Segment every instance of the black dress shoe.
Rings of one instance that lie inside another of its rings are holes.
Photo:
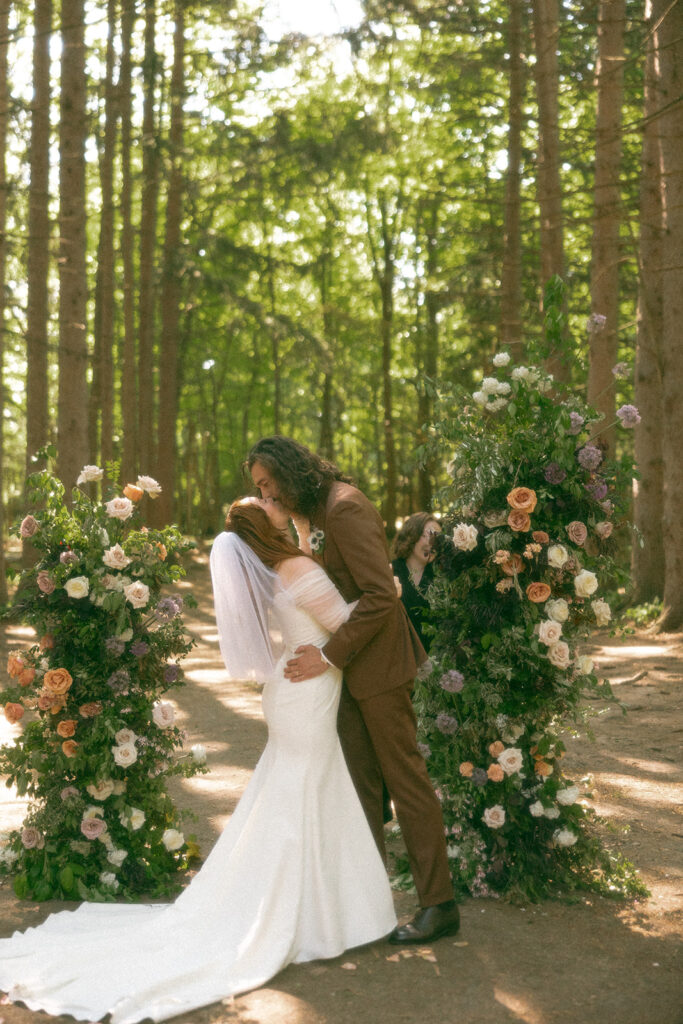
[[[395,944],[425,944],[445,935],[454,935],[459,931],[460,919],[458,906],[454,903],[443,905],[432,906],[421,909],[409,923],[396,927],[389,936],[388,941]]]

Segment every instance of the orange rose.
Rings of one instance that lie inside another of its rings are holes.
[[[544,603],[551,596],[551,588],[546,583],[538,582],[531,582],[526,589],[526,594],[529,600],[535,603]]]
[[[541,544],[545,544],[549,543],[549,535],[544,531],[535,531],[531,534],[534,541]]]
[[[51,692],[59,695],[64,694],[69,690],[72,685],[73,680],[71,675],[66,669],[58,668],[46,672],[44,678],[44,687]]]
[[[66,700],[63,696],[58,696],[54,698],[54,702],[50,708],[50,712],[52,715],[56,715],[65,708],[66,704]]]
[[[167,549],[163,543],[159,542],[157,545],[157,549],[159,554],[158,556],[160,560],[164,561],[167,556]]]
[[[553,766],[541,759],[535,761],[534,770],[536,774],[543,777],[547,777],[551,775],[553,771]]]
[[[466,778],[470,778],[473,773],[474,767],[472,763],[468,761],[461,763],[459,767],[459,771],[462,776]]]
[[[502,564],[501,567],[504,573],[509,576],[512,576],[520,572],[524,569],[524,563],[521,556],[517,553],[514,553],[509,560]]]
[[[9,723],[13,724],[21,720],[24,714],[24,708],[20,703],[9,702],[4,705],[4,713],[6,718]]]
[[[496,782],[501,782],[504,778],[504,772],[501,766],[496,763],[492,763],[487,770],[487,775],[490,780]]]
[[[530,513],[534,511],[537,503],[537,497],[535,491],[526,487],[516,487],[507,496],[507,501],[512,509]]]
[[[77,723],[74,719],[63,719],[57,726],[57,734],[66,739],[71,737],[74,735]]]
[[[500,753],[502,753],[505,748],[504,744],[499,740],[491,743],[488,748],[489,753],[492,757],[497,758]]]
[[[78,748],[78,744],[73,740],[69,739],[62,743],[62,750],[66,757],[70,758],[75,756]]]
[[[25,664],[21,656],[13,652],[8,655],[7,671],[10,676],[14,678],[17,678],[25,668]]]
[[[35,678],[36,672],[34,668],[28,667],[23,670],[19,675],[18,680],[21,686],[27,686],[31,684]]]
[[[144,495],[144,491],[135,485],[128,483],[123,489],[123,495],[132,501],[135,502],[139,501]]]
[[[63,696],[44,691],[42,691],[38,700],[38,705],[39,709],[45,711],[49,710],[53,713],[56,713],[64,707],[66,702]]]
[[[89,702],[80,706],[79,712],[82,717],[87,718],[93,718],[98,716],[102,711],[102,704],[99,702]]]
[[[516,532],[527,532],[530,530],[531,524],[530,518],[528,512],[513,509],[509,514],[507,521],[512,530]]]

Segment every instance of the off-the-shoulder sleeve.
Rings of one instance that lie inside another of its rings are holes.
[[[331,633],[335,632],[348,618],[356,603],[347,604],[333,583],[321,568],[311,563],[307,570],[300,574],[287,585],[287,590],[294,599],[298,607],[305,609],[312,617]]]

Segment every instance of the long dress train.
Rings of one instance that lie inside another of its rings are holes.
[[[335,728],[341,681],[339,671],[333,668],[305,683],[290,683],[283,675],[284,663],[301,643],[321,645],[349,612],[323,571],[310,562],[306,573],[291,583],[277,613],[287,649],[262,693],[269,740],[244,795],[200,871],[172,905],[81,904],[77,910],[54,913],[41,925],[0,941],[0,989],[31,1008],[93,1021],[111,1013],[112,1024],[132,1024],[146,1018],[158,1021],[261,985],[289,963],[334,957],[347,949],[384,937],[396,923],[388,879],[346,767]]]

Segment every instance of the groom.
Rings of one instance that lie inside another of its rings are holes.
[[[338,723],[343,752],[381,855],[385,858],[382,795],[385,779],[404,838],[421,908],[412,921],[395,929],[389,940],[395,943],[423,943],[458,932],[459,920],[448,863],[441,810],[416,742],[416,720],[410,695],[417,667],[427,657],[396,593],[382,520],[369,500],[334,466],[289,437],[273,436],[259,440],[246,459],[254,484],[264,498],[277,501],[295,522],[302,550],[308,550],[321,562],[347,602],[358,601],[350,617],[321,649],[309,644],[297,649],[284,674],[295,683],[320,675],[330,663],[343,670],[344,678]]]

